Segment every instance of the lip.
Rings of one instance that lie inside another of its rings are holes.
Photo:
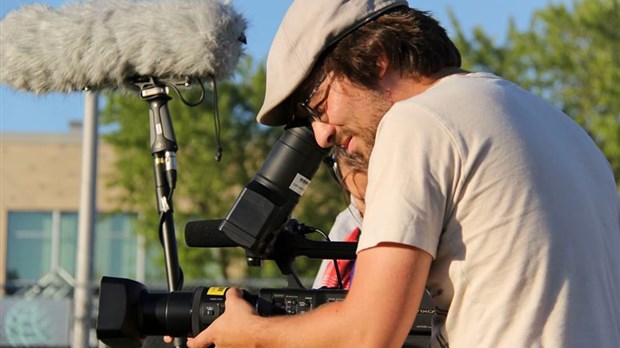
[[[338,145],[340,147],[346,151],[349,152],[349,148],[352,138],[353,137],[347,137],[342,143]]]

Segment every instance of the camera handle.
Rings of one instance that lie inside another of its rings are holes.
[[[316,259],[343,259],[352,260],[356,258],[357,242],[349,242],[315,241],[308,239],[302,234],[295,231],[296,227],[292,219],[277,236],[274,245],[272,254],[269,258],[273,259],[276,263],[280,271],[287,278],[287,288],[305,289],[301,281],[295,272],[293,266],[295,258],[299,256],[304,256]]]
[[[297,289],[305,289],[293,268],[294,259],[298,256],[304,256],[315,259],[341,259],[352,260],[356,258],[357,242],[316,241],[304,237],[309,233],[316,232],[315,228],[307,226],[290,218],[286,223],[271,233],[274,237],[272,243],[264,253],[256,254],[251,252],[249,248],[230,238],[220,229],[223,220],[208,220],[192,221],[185,225],[185,242],[189,247],[208,248],[241,247],[245,249],[247,255],[251,255],[255,262],[250,266],[260,266],[263,260],[274,260],[282,274],[287,278],[288,288]]]

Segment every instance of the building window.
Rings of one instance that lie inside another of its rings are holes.
[[[26,286],[32,285],[48,273],[59,272],[71,278],[75,278],[76,266],[78,223],[78,214],[74,212],[38,212],[8,212],[7,292],[11,293]],[[144,255],[139,246],[139,239],[133,227],[137,214],[120,213],[116,214],[100,214],[96,221],[94,241],[94,277],[95,281],[103,275],[132,278],[143,277]]]
[[[51,255],[52,224],[52,214],[40,212],[9,212],[8,217],[7,280],[17,282],[19,287],[19,282],[33,282],[49,271]]]
[[[137,236],[133,231],[133,226],[136,218],[136,214],[101,214],[97,219],[96,227],[95,250],[95,279],[100,279],[103,275],[118,277],[130,278],[134,279],[139,276],[136,270],[143,261],[138,258],[138,255],[142,255],[139,250],[139,245]]]

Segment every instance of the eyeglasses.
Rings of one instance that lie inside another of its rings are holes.
[[[322,113],[317,110],[309,105],[310,102],[318,90],[321,85],[326,79],[327,75],[322,77],[309,94],[307,98],[302,102],[298,102],[295,109],[294,116],[302,119],[313,120],[319,120],[322,114]],[[318,103],[317,106],[321,105],[325,99]]]
[[[323,162],[326,166],[330,174],[335,181],[339,184],[344,187],[346,187],[344,179],[338,165],[336,154],[333,154],[326,156],[323,158]]]

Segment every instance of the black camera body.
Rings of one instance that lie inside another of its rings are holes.
[[[97,325],[97,338],[111,347],[140,347],[146,336],[195,337],[225,312],[225,294],[228,288],[224,287],[198,287],[192,292],[150,292],[143,284],[129,279],[109,277],[103,277],[101,283],[100,306]],[[325,303],[343,301],[348,291],[337,289],[287,289],[265,288],[259,290],[257,295],[244,291],[243,296],[255,309],[259,315],[264,316],[300,314],[312,310]],[[425,298],[410,332],[408,341],[425,341],[430,337],[430,327],[433,311]]]
[[[111,347],[139,345],[146,336],[194,337],[206,328],[224,312],[226,287],[198,287],[192,292],[177,291],[173,292],[150,292],[143,284],[129,279],[109,277],[103,277],[101,284],[100,307],[98,318],[97,331],[98,338]],[[263,316],[299,314],[313,309],[324,303],[344,300],[346,290],[330,289],[260,289],[257,295],[244,291],[243,296],[256,310],[259,315]]]

